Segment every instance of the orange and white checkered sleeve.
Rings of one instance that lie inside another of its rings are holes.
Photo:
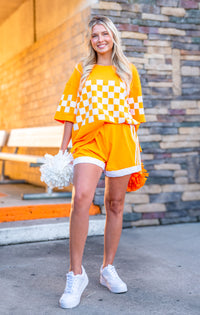
[[[78,97],[78,93],[80,82],[82,72],[82,68],[80,64],[78,64],[75,68],[71,76],[66,84],[64,91],[56,111],[54,118],[56,120],[63,123],[66,121],[70,121],[70,122],[74,123],[76,114],[76,108]]]
[[[130,92],[129,96],[128,101],[130,108],[130,112],[133,118],[134,119],[140,123],[144,122],[147,120],[145,118],[143,104],[142,91],[139,74],[136,68],[133,64],[131,64],[132,76],[132,81],[130,87]]]

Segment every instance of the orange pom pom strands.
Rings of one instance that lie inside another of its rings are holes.
[[[130,178],[129,181],[127,188],[127,192],[135,191],[141,188],[145,183],[147,179],[149,174],[148,173],[144,167],[143,163],[140,165],[142,166],[142,170],[140,172],[132,173]]]

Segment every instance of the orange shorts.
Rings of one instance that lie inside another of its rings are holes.
[[[100,167],[104,170],[106,176],[111,177],[118,177],[135,173],[141,171],[141,164],[140,149],[138,137],[134,126],[126,124],[118,124],[106,123],[101,127],[100,127],[94,139],[88,143],[82,146],[78,146],[73,154],[74,160],[74,165],[81,163],[91,163],[96,165]]]

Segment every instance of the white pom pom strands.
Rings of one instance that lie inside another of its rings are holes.
[[[56,187],[60,189],[67,186],[71,183],[72,183],[73,177],[73,158],[72,154],[67,152],[66,150],[63,154],[63,152],[61,149],[58,154],[54,156],[47,154],[44,156],[45,160],[43,165],[40,167],[41,177],[41,181],[45,182],[50,188],[56,188]]]

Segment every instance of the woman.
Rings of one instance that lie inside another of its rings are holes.
[[[72,152],[74,160],[74,171],[72,201],[70,224],[70,267],[67,275],[66,288],[60,299],[60,307],[65,308],[71,308],[78,305],[82,294],[88,283],[88,277],[82,265],[82,258],[88,231],[89,215],[89,209],[92,202],[97,184],[103,170],[105,174],[105,197],[106,219],[104,242],[104,254],[103,263],[100,269],[100,283],[114,293],[127,292],[127,286],[119,277],[113,265],[114,258],[116,253],[122,229],[123,211],[125,195],[131,174],[137,174],[141,171],[140,148],[136,132],[141,122],[145,122],[142,99],[140,80],[135,66],[129,63],[122,51],[118,32],[111,20],[103,16],[93,18],[89,23],[90,36],[89,41],[90,53],[83,63],[77,65],[71,77],[67,83],[55,116],[56,120],[64,123],[64,132],[61,150],[65,151],[72,136]]]

